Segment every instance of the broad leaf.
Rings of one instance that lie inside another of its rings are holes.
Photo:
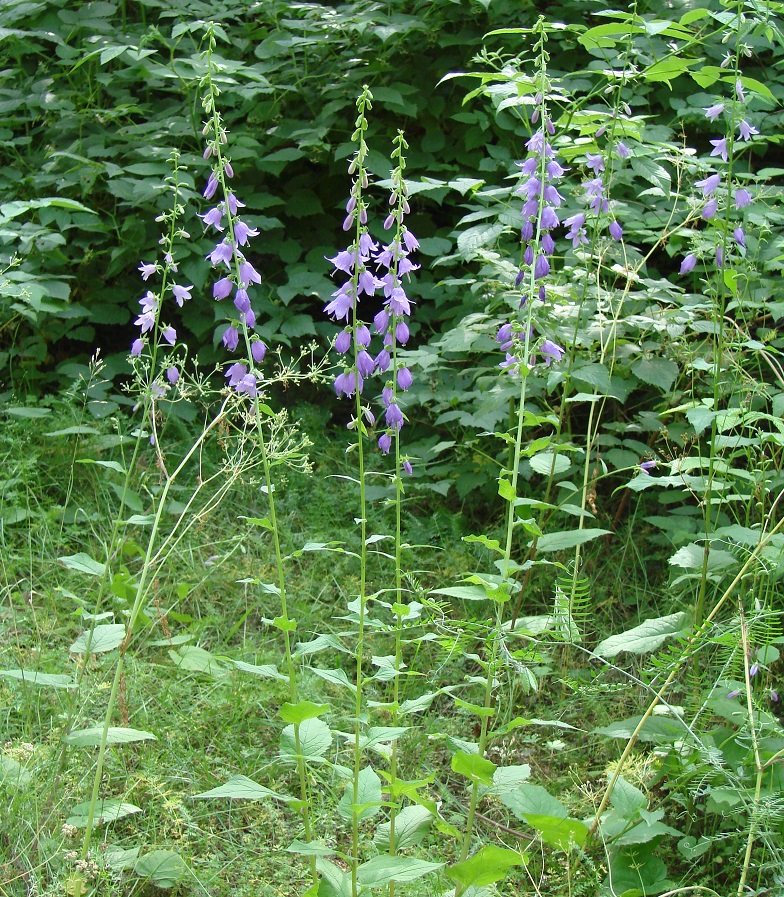
[[[193,799],[216,799],[221,798],[232,799],[255,800],[270,798],[286,801],[293,800],[288,796],[277,793],[259,784],[247,777],[242,775],[232,776],[225,784],[208,791],[193,795]]]
[[[174,887],[188,875],[188,868],[182,857],[173,850],[155,850],[140,857],[133,865],[133,871],[138,876],[144,878],[157,887],[166,889]]]
[[[598,528],[589,528],[564,532],[548,533],[538,539],[537,549],[540,553],[567,550],[602,536],[611,535],[611,531]]]
[[[95,627],[91,634],[89,630],[82,633],[69,649],[71,653],[84,654],[88,649],[91,654],[104,653],[116,648],[124,641],[126,634],[126,627],[122,624],[103,624]]]
[[[11,669],[9,670],[0,670],[0,677],[15,679],[23,682],[28,685],[43,686],[70,689],[77,687],[70,676],[59,674],[50,674],[27,670],[17,669]]]
[[[418,805],[411,805],[404,808],[397,813],[395,819],[395,850],[398,851],[410,848],[421,842],[429,830],[434,818],[433,814],[425,807]],[[379,825],[374,836],[374,842],[379,849],[386,852],[390,851],[390,838],[391,826],[388,821]]]
[[[58,561],[66,567],[70,569],[96,576],[102,576],[105,572],[105,565],[95,560],[85,553],[79,553],[74,555],[58,557]]]
[[[146,731],[120,727],[110,727],[108,730],[106,743],[110,745],[150,740],[157,740],[155,735]],[[63,738],[63,743],[74,746],[98,746],[101,742],[103,730],[102,725],[72,732]]]
[[[94,819],[96,825],[110,823],[126,816],[141,812],[141,808],[118,799],[97,800]],[[70,825],[80,828],[86,827],[90,803],[86,802],[74,807],[66,821]]]
[[[339,814],[345,821],[350,821],[356,816],[359,821],[371,818],[380,812],[382,799],[381,780],[372,767],[368,766],[359,771],[357,801],[354,803],[353,782],[348,782],[337,808]]]
[[[523,864],[523,859],[519,853],[490,844],[483,847],[477,853],[467,860],[449,867],[445,870],[449,878],[461,885],[463,889],[470,887],[483,887],[503,879],[511,867]]]
[[[685,631],[688,620],[687,612],[679,612],[662,617],[649,620],[625,632],[610,637],[602,641],[593,651],[596,656],[607,658],[613,657],[624,650],[634,654],[642,654],[656,649],[668,638],[681,633]]]
[[[332,743],[332,734],[328,725],[323,721],[317,718],[307,719],[299,725],[300,755],[305,758],[310,760],[322,758],[330,748]],[[288,726],[282,731],[280,739],[280,751],[283,756],[297,758],[295,735],[295,728],[293,724]]]
[[[357,879],[362,887],[371,888],[384,887],[392,881],[403,883],[414,881],[441,868],[444,864],[407,857],[382,855],[375,857],[359,866],[357,870]]]

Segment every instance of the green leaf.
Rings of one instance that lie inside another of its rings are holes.
[[[528,815],[534,815],[564,819],[568,818],[568,812],[561,802],[547,792],[543,787],[529,783],[525,783],[512,790],[504,790],[499,795],[503,803],[514,813],[516,817],[525,821]]]
[[[679,371],[677,364],[669,359],[661,358],[640,358],[631,365],[631,371],[640,381],[657,387],[666,393],[670,390],[678,375]]]
[[[357,880],[363,888],[378,888],[386,886],[392,881],[400,883],[412,882],[443,867],[444,863],[436,863],[408,857],[396,856],[377,856],[359,866],[357,870]]]
[[[9,789],[18,790],[23,789],[32,779],[32,774],[26,770],[24,766],[10,757],[0,754],[0,787],[8,787]]]
[[[309,856],[328,856],[336,854],[336,849],[329,847],[322,842],[316,840],[309,842],[304,842],[296,839],[285,849],[288,852]]]
[[[316,863],[317,870],[321,877],[318,892],[318,897],[352,897],[351,874],[343,871],[324,857],[316,856]]]
[[[356,804],[353,798],[353,782],[349,782],[338,804],[337,810],[342,819],[352,821],[356,815],[358,821],[368,819],[376,815],[380,812],[382,800],[381,780],[372,767],[368,766],[359,771],[358,788]]]
[[[461,775],[468,777],[472,782],[489,786],[493,784],[493,777],[496,767],[492,762],[476,754],[469,754],[463,751],[459,751],[452,756],[451,769]]]
[[[188,873],[187,865],[179,854],[171,850],[155,850],[140,857],[133,865],[133,870],[136,875],[147,880],[157,887],[165,889],[172,888],[185,878]]]
[[[566,851],[575,846],[582,847],[587,839],[588,827],[582,822],[576,819],[534,814],[526,814],[525,821],[537,831],[543,841],[553,847]]]
[[[605,395],[610,392],[610,375],[608,369],[602,364],[598,362],[592,362],[576,366],[572,371],[571,377],[579,383],[585,384],[598,390],[600,394]]]
[[[706,428],[710,426],[717,415],[716,412],[702,405],[688,409],[685,413],[687,419],[694,429],[696,436],[701,435]]]
[[[108,727],[106,744],[112,745],[157,739],[155,735],[146,731],[120,727]],[[100,746],[103,730],[102,725],[72,732],[62,739],[65,744],[76,746]]]
[[[570,549],[599,537],[612,534],[611,531],[598,528],[589,528],[563,532],[549,533],[539,538],[537,546],[539,552],[550,552]]]
[[[80,553],[69,556],[58,557],[58,561],[66,567],[70,569],[96,576],[102,576],[105,572],[106,568],[104,564],[94,560],[88,555],[84,553]]]
[[[395,821],[395,851],[408,849],[420,843],[429,830],[434,819],[433,815],[426,807],[418,805],[411,805],[405,807],[396,814]],[[378,826],[373,839],[379,850],[387,852],[390,850],[390,836],[391,826],[388,821]]]
[[[295,724],[300,724],[309,719],[318,717],[330,710],[330,704],[317,704],[307,701],[303,701],[296,704],[284,703],[279,710],[279,716],[285,722]]]
[[[687,60],[680,56],[673,55],[654,63],[643,71],[643,76],[647,81],[654,82],[666,82],[671,86],[670,82],[689,71],[690,67],[697,64],[697,60]]]
[[[94,627],[91,634],[89,630],[82,633],[69,649],[71,653],[83,654],[89,649],[91,654],[105,653],[118,647],[125,640],[126,632],[125,624],[102,624]]]
[[[562,452],[556,452],[552,450],[541,451],[532,456],[529,461],[530,466],[533,471],[543,476],[560,475],[566,472],[571,467],[571,462],[567,456]]]
[[[510,482],[502,477],[499,479],[498,486],[498,493],[500,497],[508,501],[514,501],[517,496]]]
[[[690,543],[681,548],[669,558],[670,565],[689,570],[702,570],[705,563],[705,545],[697,543]],[[721,549],[710,547],[707,558],[707,573],[720,573],[738,565],[740,563],[731,552]]]
[[[469,601],[483,601],[488,600],[487,590],[482,586],[472,585],[470,586],[458,586],[441,589],[432,590],[429,594],[437,594]]]
[[[611,636],[599,643],[594,650],[594,655],[605,658],[610,658],[625,650],[636,655],[652,651],[659,647],[666,639],[684,632],[688,623],[688,614],[684,612],[678,612],[666,616],[649,620],[623,633]]]
[[[300,755],[306,759],[312,760],[322,758],[330,748],[332,743],[332,733],[328,725],[323,721],[317,718],[303,720],[299,727]],[[280,739],[280,751],[282,755],[296,758],[295,728],[293,724],[283,729]]]
[[[184,645],[176,651],[168,651],[169,656],[175,665],[182,671],[202,673],[214,678],[219,678],[226,674],[226,669],[222,662],[205,649],[198,646]]]
[[[523,859],[519,853],[490,844],[483,847],[468,860],[449,867],[445,870],[449,878],[461,885],[463,889],[470,887],[483,887],[503,879],[511,868],[523,864]]]
[[[279,672],[277,668],[272,664],[255,665],[243,661],[233,660],[231,662],[237,669],[263,678],[267,678],[285,682],[289,681],[287,676]]]
[[[8,670],[0,670],[0,677],[4,677],[21,681],[28,685],[43,686],[70,689],[77,687],[69,675],[57,674],[50,674],[27,670],[17,669],[10,669]]]
[[[231,799],[256,800],[271,798],[286,801],[292,801],[290,797],[275,792],[257,783],[244,775],[238,775],[230,778],[224,785],[218,786],[208,791],[193,795],[193,799]]]
[[[141,808],[118,799],[97,800],[94,820],[96,825],[110,823],[129,815],[142,812]],[[86,828],[90,803],[86,802],[74,807],[66,821],[70,825],[80,828]]]

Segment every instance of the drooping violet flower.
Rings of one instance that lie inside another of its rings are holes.
[[[738,246],[746,250],[745,234],[742,227],[738,226],[733,231],[733,235]]]
[[[748,207],[751,203],[751,195],[749,191],[744,188],[738,188],[735,192],[734,198],[735,200],[735,208],[738,210]]]
[[[657,463],[655,459],[652,459],[641,462],[639,465],[641,471],[649,475],[651,471],[657,467]]]
[[[140,357],[144,348],[145,343],[143,339],[138,338],[133,341],[131,348],[131,355],[134,357]]]
[[[712,156],[720,156],[724,163],[728,161],[727,137],[716,139],[711,139],[710,142],[713,147],[713,149],[710,154]]]
[[[158,269],[156,264],[152,263],[146,264],[142,262],[138,268],[144,281],[148,280],[150,276],[156,273]]]
[[[743,119],[738,126],[740,140],[749,141],[753,135],[759,134],[759,130],[755,127],[751,125]]]
[[[721,182],[721,177],[718,173],[714,173],[699,181],[695,182],[695,186],[701,189],[703,197],[707,198],[711,197]]]
[[[714,122],[723,112],[726,105],[722,102],[708,107],[704,108],[705,116],[710,122]]]
[[[549,339],[546,339],[541,346],[541,351],[544,357],[546,366],[549,367],[553,361],[559,362],[565,353],[565,350]]]
[[[190,291],[193,289],[193,285],[185,286],[173,284],[171,288],[176,302],[179,307],[183,307],[184,302],[192,299]]]
[[[696,254],[690,252],[683,260],[681,264],[679,273],[682,275],[689,273],[695,268],[697,260]]]
[[[621,240],[623,236],[623,230],[621,226],[617,221],[618,220],[613,220],[609,226],[609,232],[612,239],[617,242]]]
[[[178,382],[180,378],[180,374],[178,368],[175,366],[169,366],[166,371],[166,377],[170,384],[174,385]]]
[[[619,157],[624,160],[631,156],[631,151],[623,142],[619,141],[616,146],[616,152]]]
[[[251,343],[251,354],[255,363],[260,365],[265,356],[267,349],[266,345],[261,339],[254,339]]]

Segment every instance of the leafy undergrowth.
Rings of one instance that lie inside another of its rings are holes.
[[[97,576],[83,559],[99,555],[118,504],[104,465],[72,463],[75,455],[109,463],[117,454],[109,426],[90,424],[98,433],[49,436],[26,420],[10,421],[3,435],[7,485],[3,507],[0,711],[3,725],[2,790],[11,807],[0,822],[1,894],[153,894],[160,888],[215,895],[299,895],[307,887],[307,864],[286,849],[303,839],[301,820],[280,798],[196,800],[213,789],[262,786],[278,796],[297,793],[297,771],[280,745],[287,685],[268,671],[282,659],[274,595],[258,585],[274,578],[269,546],[252,521],[258,513],[258,483],[239,482],[220,510],[186,532],[157,572],[122,675],[102,779],[97,830],[87,857],[79,852],[103,716],[119,646],[80,648]],[[672,611],[655,561],[640,576],[627,545],[612,551],[598,549],[584,561],[593,584],[587,635],[571,644],[510,630],[485,763],[529,788],[526,796],[562,808],[577,837],[595,814],[630,730],[643,708],[657,666],[601,661],[591,650],[610,632],[629,627],[640,613]],[[418,857],[434,864],[434,874],[407,885],[407,894],[429,895],[450,889],[442,865],[459,860],[459,838],[469,802],[464,765],[480,733],[470,683],[482,674],[484,620],[492,613],[491,603],[442,593],[482,564],[482,545],[462,540],[468,517],[429,507],[426,494],[413,494],[406,556],[411,596],[423,606],[420,619],[405,633],[410,671],[398,698],[415,706],[397,743],[397,778],[418,783],[416,808],[433,801],[435,815],[419,834]],[[713,871],[699,875],[720,890],[738,849],[722,832],[721,814],[747,786],[738,780],[714,789],[712,815],[699,806],[717,775],[683,739],[653,728],[624,766],[604,828],[616,848],[592,848],[571,871],[561,838],[515,803],[492,777],[475,819],[476,841],[518,853],[520,865],[506,876],[503,893],[607,893],[608,869],[628,888],[634,873],[654,884],[690,877],[708,849]],[[340,478],[289,472],[280,493],[281,526],[287,551],[293,555],[290,589],[299,642],[300,691],[316,706],[325,706],[333,738],[309,768],[311,825],[327,851],[345,850],[351,824],[335,813],[353,753],[352,646],[345,636],[348,603],[356,591],[354,512]],[[140,562],[133,529],[129,525],[109,601],[98,615],[100,628],[128,617],[129,597],[124,588]],[[363,671],[368,707],[385,702],[390,682],[372,675],[390,649],[390,630],[380,623],[368,634]],[[726,707],[714,705],[711,739],[727,758],[744,763],[742,732]],[[538,572],[522,612],[533,622],[552,609],[551,584]],[[376,818],[360,822],[361,852],[366,861],[377,853]],[[669,700],[701,703],[699,678],[686,679]],[[390,561],[380,553],[370,557],[371,577],[379,586],[390,572]],[[339,443],[318,446],[334,473],[345,470]],[[377,770],[388,765],[390,744],[382,740],[367,753]],[[156,483],[157,473],[141,464],[135,485],[141,497]],[[57,433],[75,426],[67,411],[45,431]],[[384,509],[380,501],[372,509],[373,531],[383,532]],[[319,429],[317,410],[302,408],[303,422]],[[370,724],[389,726],[389,713],[381,706]],[[38,681],[20,681],[13,669],[44,674]],[[124,730],[137,733],[120,744]],[[92,451],[74,441],[86,437]],[[339,532],[343,545],[328,543]]]

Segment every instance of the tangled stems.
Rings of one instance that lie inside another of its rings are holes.
[[[298,697],[297,671],[292,652],[292,635],[297,624],[289,617],[286,587],[286,577],[277,516],[275,495],[271,469],[271,462],[263,425],[264,416],[273,413],[261,400],[258,388],[250,391],[252,406],[252,419],[261,458],[269,518],[265,527],[271,532],[274,550],[277,585],[281,614],[272,623],[283,632],[285,660],[290,702],[296,704]],[[232,211],[226,182],[227,164],[221,149],[225,136],[216,102],[219,91],[213,80],[212,52],[215,47],[214,27],[209,25],[206,50],[207,74],[204,79],[205,95],[202,106],[210,117],[204,131],[212,135],[211,148],[216,160],[213,174],[224,197],[230,245],[237,247],[236,216]],[[305,761],[301,751],[300,724],[295,722],[293,726],[300,796],[299,807],[306,841],[310,842],[313,836],[310,815],[308,779]],[[241,329],[249,370],[255,372],[259,353],[255,353],[246,313],[240,315]],[[238,285],[243,283],[240,259],[235,251],[233,256],[234,274]],[[310,866],[314,884],[317,879],[315,856],[310,856]]]

